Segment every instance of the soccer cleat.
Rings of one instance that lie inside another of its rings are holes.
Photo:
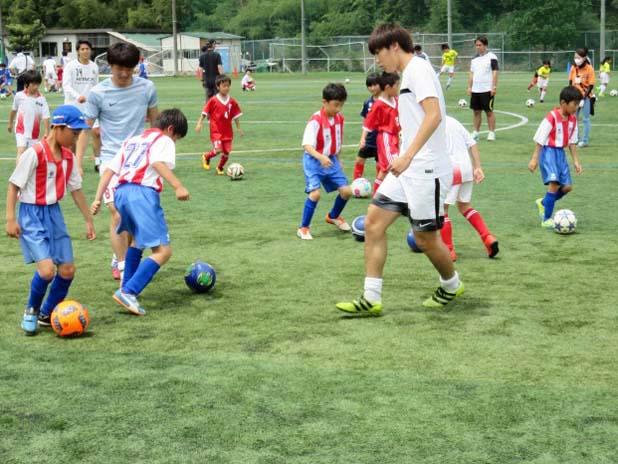
[[[31,336],[36,334],[38,326],[38,311],[33,308],[27,308],[24,313],[21,325],[21,327],[24,331],[26,335]]]
[[[487,137],[487,141],[495,141],[496,139],[496,137],[495,132],[491,131],[489,131]]]
[[[554,227],[554,224],[552,219],[550,217],[549,219],[541,221],[541,227],[544,228],[550,229]]]
[[[537,206],[539,214],[539,217],[542,221],[544,219],[545,215],[545,208],[543,202],[543,198],[538,198],[535,202]]]
[[[216,170],[216,174],[220,176],[226,175],[225,174],[225,170],[223,169],[219,169],[217,166]]]
[[[341,311],[351,314],[358,314],[376,316],[380,316],[382,311],[383,307],[381,303],[372,303],[366,300],[364,296],[361,296],[360,299],[349,302],[341,302],[336,304],[336,308]]]
[[[202,156],[202,166],[204,170],[210,170],[210,161],[207,156],[207,155],[206,151]]]
[[[351,228],[349,224],[344,220],[342,216],[333,219],[327,214],[325,219],[327,223],[335,225],[338,229],[342,231],[347,232],[351,231]]]
[[[136,296],[131,294],[125,293],[119,288],[113,295],[114,300],[124,307],[130,312],[135,315],[142,316],[146,314],[145,310],[140,306]]]
[[[489,234],[483,240],[483,242],[486,248],[487,252],[489,258],[494,258],[499,252],[499,245],[497,240],[493,235]]]
[[[586,143],[582,141],[577,144],[577,147],[580,148],[588,147],[588,143]]]
[[[454,292],[449,292],[442,288],[441,286],[437,288],[433,295],[422,303],[424,307],[428,308],[441,309],[443,308],[454,299],[464,293],[464,286],[461,281],[458,289]]]
[[[47,315],[39,314],[38,317],[38,323],[40,326],[47,327],[51,326],[51,315]]]
[[[302,227],[297,230],[297,236],[303,240],[312,240],[313,238],[308,227]]]
[[[471,137],[476,141],[478,141],[480,137],[480,136],[479,132],[475,131],[474,130],[471,134]]]

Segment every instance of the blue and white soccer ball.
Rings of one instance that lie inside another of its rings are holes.
[[[570,234],[574,233],[577,225],[577,218],[571,210],[565,209],[557,211],[554,215],[553,219],[554,227],[554,231],[560,234]]]
[[[365,214],[357,217],[352,221],[351,228],[352,234],[357,241],[364,242],[365,238]]]
[[[204,293],[210,291],[214,286],[216,282],[216,273],[213,267],[206,263],[199,260],[197,260],[187,268],[184,278],[186,285],[192,290],[197,293]]]
[[[528,108],[531,108],[535,106],[535,100],[533,99],[529,99],[525,101],[527,102],[525,103]]]
[[[414,234],[412,229],[410,229],[407,235],[407,243],[411,250],[412,251],[416,253],[423,253],[423,250],[417,245]]]
[[[359,198],[365,198],[369,197],[372,191],[372,186],[369,180],[361,177],[354,180],[351,185],[351,189],[354,197]]]

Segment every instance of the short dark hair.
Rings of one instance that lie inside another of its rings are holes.
[[[485,45],[486,46],[488,46],[488,38],[482,34],[475,39],[475,43],[478,41]]]
[[[547,65],[547,66],[551,67],[551,61],[548,59],[544,60],[543,61],[543,65]]]
[[[68,56],[68,53],[65,49],[62,53],[62,56]]]
[[[400,79],[399,75],[396,73],[391,73],[383,72],[379,79],[379,82],[380,88],[383,92],[385,90],[386,86],[394,87],[396,84]]]
[[[107,53],[107,60],[109,65],[116,65],[128,68],[133,68],[138,65],[140,54],[139,49],[133,44],[121,42],[117,42],[109,47]]]
[[[441,45],[441,49],[443,50],[450,49],[450,47],[448,43],[445,43]]]
[[[201,47],[201,52],[205,53],[208,49],[209,48],[205,45]]]
[[[324,88],[322,92],[322,98],[326,101],[334,101],[332,100],[343,102],[347,101],[347,92],[343,84],[335,83],[328,83]]]
[[[369,38],[368,45],[369,50],[372,55],[376,55],[381,50],[389,47],[396,43],[404,52],[411,53],[413,52],[413,43],[411,33],[397,23],[383,23],[376,27]]]
[[[587,57],[588,53],[588,48],[586,47],[581,47],[576,49],[576,54],[583,58]]]
[[[154,124],[155,127],[164,130],[169,126],[173,127],[174,134],[180,137],[185,137],[188,131],[188,124],[185,114],[179,109],[174,108],[172,109],[168,109],[161,111]]]
[[[414,45],[414,50],[415,52],[420,51],[422,51],[422,46],[418,44]]]
[[[92,50],[93,48],[91,42],[87,40],[78,40],[77,43],[77,49],[79,49],[81,45],[86,44]]]
[[[367,75],[366,80],[366,87],[368,87],[379,84],[379,75],[375,73],[371,73]]]
[[[220,74],[222,75],[218,75],[215,80],[215,85],[217,88],[221,85],[219,84],[226,82],[231,85],[231,78],[228,76],[224,74]]]
[[[577,101],[578,102],[582,100],[582,95],[576,87],[572,86],[567,86],[562,89],[559,96],[560,102],[564,102],[568,104],[573,101]]]
[[[34,70],[28,70],[21,75],[21,79],[24,85],[24,87],[27,86],[32,83],[41,84],[42,82],[42,77],[40,73]]]
[[[608,56],[609,57],[604,57],[604,60],[603,58],[602,63],[605,63],[612,60],[612,58]]]

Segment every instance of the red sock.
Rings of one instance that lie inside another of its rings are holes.
[[[223,170],[224,167],[226,163],[229,158],[229,155],[224,153],[221,157],[218,165],[217,168],[219,171]]]
[[[364,168],[364,163],[358,162],[359,161],[355,162],[353,174],[353,179],[355,179],[359,178],[363,176]]]
[[[444,222],[443,226],[440,230],[442,240],[448,248],[448,249],[452,251],[454,247],[453,248],[452,235],[452,224],[450,219],[447,214],[444,217]]]
[[[373,189],[373,195],[375,196],[376,193],[378,189],[382,182],[382,180],[377,178],[376,178],[374,182]]]
[[[206,158],[208,162],[209,161],[217,155],[217,153],[215,149],[212,150],[206,154]]]
[[[490,235],[490,232],[485,223],[480,213],[473,209],[474,208],[470,208],[463,213],[463,214],[470,224],[474,227],[483,241],[489,233]]]

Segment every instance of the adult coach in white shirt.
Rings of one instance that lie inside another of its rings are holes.
[[[445,105],[440,83],[431,65],[424,59],[414,56],[412,38],[407,30],[396,24],[379,25],[373,32],[369,40],[369,50],[376,58],[379,65],[387,72],[402,72],[399,102],[399,117],[402,133],[401,156],[391,162],[390,171],[377,191],[365,219],[365,272],[364,293],[360,299],[336,304],[337,309],[348,313],[380,315],[382,310],[381,294],[383,270],[387,255],[387,244],[386,231],[402,214],[408,216],[418,244],[440,275],[440,285],[431,297],[423,302],[424,307],[441,308],[463,293],[464,288],[455,269],[447,247],[442,241],[439,232],[444,220],[443,204],[452,182],[453,171],[448,150],[445,128],[446,120]]]
[[[489,131],[487,138],[488,141],[494,141],[496,124],[494,112],[494,99],[497,91],[498,75],[498,60],[495,54],[488,51],[488,39],[484,36],[479,36],[475,41],[475,46],[478,53],[472,60],[468,83],[467,93],[471,96],[470,103],[470,108],[474,111],[472,137],[478,141],[481,122],[481,114],[483,110],[486,114]]]
[[[92,50],[90,42],[86,40],[79,40],[77,46],[77,50],[78,58],[67,63],[64,69],[63,80],[62,78],[65,100],[65,104],[69,104],[77,107],[80,111],[84,112],[87,99],[91,89],[98,83],[98,66],[90,59]],[[79,174],[83,176],[83,160],[85,152],[87,148],[90,131],[85,130],[80,133],[77,140],[75,153],[78,161]]]
[[[21,47],[16,47],[15,51],[16,54],[9,64],[8,68],[11,73],[12,74],[17,77],[17,92],[24,90],[24,83],[21,77],[23,73],[29,70],[35,70],[35,64],[33,58],[23,52]]]

